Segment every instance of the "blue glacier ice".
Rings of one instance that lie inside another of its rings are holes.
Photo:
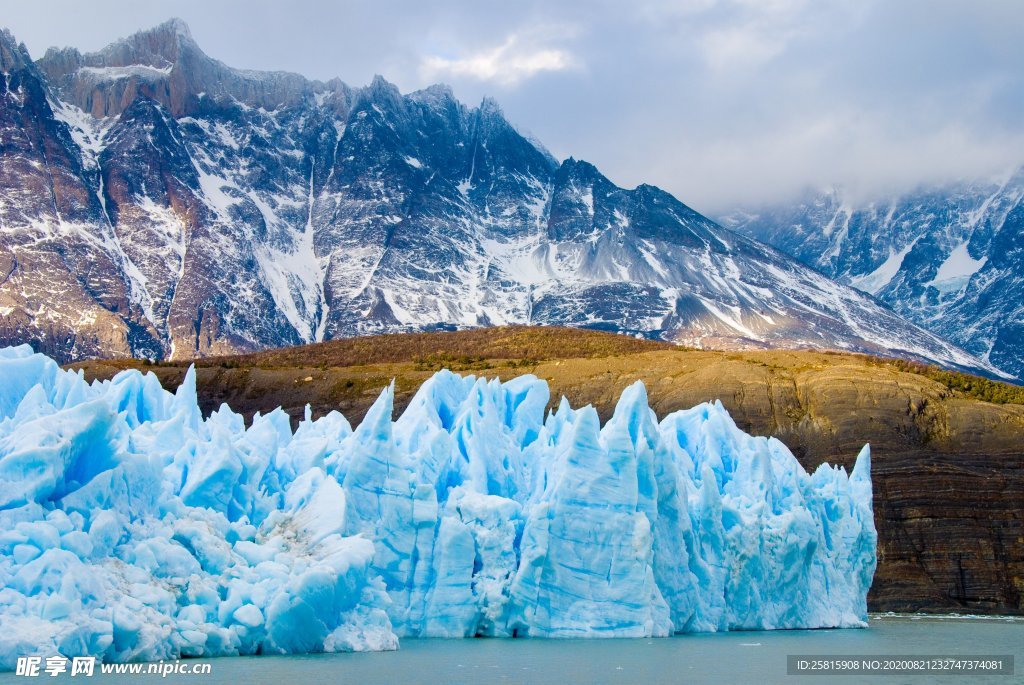
[[[402,415],[393,421],[394,388],[386,388],[355,430],[337,411],[313,421],[308,414],[295,431],[281,409],[245,422],[225,405],[205,419],[198,409],[193,369],[175,394],[162,389],[155,375],[126,370],[109,381],[92,383],[23,346],[0,350],[0,668],[11,668],[21,655],[96,655],[109,662],[239,654],[394,649],[404,636],[664,636],[679,632],[862,626],[877,554],[867,445],[850,474],[825,464],[809,475],[780,441],[746,435],[717,401],[656,420],[641,382],[626,389],[604,427],[592,406],[574,410],[565,400],[551,413],[547,383],[529,375],[503,382],[439,372],[423,384]]]

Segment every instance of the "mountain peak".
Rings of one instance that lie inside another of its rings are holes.
[[[480,104],[475,111],[481,125],[486,129],[494,131],[515,130],[511,124],[507,119],[499,103],[493,97],[487,96],[481,100]]]
[[[300,75],[281,72],[259,72],[233,69],[206,54],[195,41],[187,24],[181,19],[173,18],[158,25],[123,38],[96,52],[82,54],[73,49],[51,50],[37,63],[51,84],[68,100],[97,117],[116,116],[140,94],[156,100],[177,118],[195,112],[203,95],[211,102],[229,103],[235,101],[271,110],[285,103],[295,103],[312,93],[312,85]]]
[[[603,176],[593,164],[583,160],[578,160],[571,156],[562,162],[559,168],[558,173],[566,178],[572,178],[592,182],[597,178]]]
[[[368,86],[357,89],[357,101],[367,105],[373,105],[387,111],[399,111],[403,109],[403,99],[400,91],[396,85],[388,81],[383,76],[376,74]]]
[[[126,41],[131,42],[145,41],[157,39],[180,43],[187,42],[195,44],[190,28],[184,20],[175,17],[168,20],[151,28],[142,30],[118,42]]]
[[[173,17],[151,30],[171,33],[179,37],[191,40],[192,38],[191,30],[186,22],[180,18]]]
[[[101,50],[99,54],[112,65],[121,66],[127,63],[144,64],[159,67],[176,64],[187,49],[203,54],[195,42],[187,24],[180,18],[172,18],[152,28],[141,31],[120,40]]]
[[[439,103],[447,103],[458,102],[453,91],[449,85],[441,83],[437,83],[417,91],[410,94],[410,97],[422,102]]]
[[[24,44],[19,44],[14,36],[8,28],[0,29],[0,71],[5,73],[24,66],[31,61]]]
[[[2,28],[0,31],[0,47],[8,48],[17,47],[18,43],[16,39],[10,30],[6,28]]]
[[[400,101],[402,96],[398,86],[388,81],[382,75],[376,74],[370,84],[361,90],[364,98],[371,102],[382,104]]]
[[[398,90],[397,86],[386,80],[386,78],[379,74],[375,74],[368,88],[368,90],[374,93],[381,92],[397,92]]]
[[[501,107],[497,100],[490,96],[485,96],[482,100],[479,108],[482,114],[494,115],[503,117],[504,115]]]

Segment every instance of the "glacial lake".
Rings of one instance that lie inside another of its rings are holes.
[[[221,658],[201,661],[212,665],[210,675],[131,676],[95,674],[91,679],[78,676],[23,678],[9,672],[0,674],[0,685],[57,680],[90,683],[169,682],[186,680],[207,685],[313,685],[326,684],[381,685],[471,683],[475,685],[519,683],[532,685],[734,683],[811,685],[817,683],[868,683],[875,685],[898,683],[1024,683],[1024,618],[975,618],[899,616],[872,616],[868,630],[775,631],[685,635],[660,639],[573,640],[518,639],[405,639],[398,652]],[[946,674],[912,675],[787,675],[787,655],[1014,655],[1015,675]]]

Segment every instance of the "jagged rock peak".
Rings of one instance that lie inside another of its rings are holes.
[[[10,29],[6,28],[2,28],[0,31],[0,48],[13,49],[15,50],[20,46]]]
[[[480,104],[476,109],[476,115],[481,126],[485,130],[499,131],[507,129],[515,129],[507,119],[499,103],[493,97],[487,96],[482,99]]]
[[[388,81],[381,75],[375,75],[370,84],[357,89],[355,99],[354,108],[364,107],[373,108],[382,113],[389,113],[403,118],[407,112],[407,105],[405,99],[396,85]]]
[[[595,166],[584,160],[577,160],[574,156],[570,156],[562,162],[562,168],[565,172],[577,175],[594,174],[599,173]]]
[[[155,27],[138,32],[115,42],[99,53],[107,57],[132,57],[147,60],[139,63],[147,63],[153,66],[164,66],[175,63],[180,59],[182,51],[186,49],[194,49],[201,52],[194,40],[187,24],[179,18],[173,18]],[[164,59],[166,64],[153,63],[153,57]]]
[[[31,60],[24,44],[19,44],[14,36],[8,28],[0,29],[0,71],[6,73],[15,69],[19,69],[31,62]]]
[[[564,183],[570,181],[581,186],[590,186],[600,182],[607,182],[607,180],[601,172],[592,164],[583,160],[578,160],[571,156],[560,164],[556,172],[557,178],[562,179]]]
[[[369,85],[362,89],[361,93],[366,100],[373,102],[386,102],[400,99],[401,95],[400,91],[396,85],[388,81],[383,76],[376,74]]]
[[[455,97],[451,86],[445,83],[437,83],[424,88],[421,92],[432,94],[438,97],[451,98]]]
[[[503,116],[503,112],[501,107],[497,100],[490,96],[485,96],[482,100],[479,108],[482,113]]]
[[[444,106],[454,102],[458,102],[451,87],[448,84],[438,83],[410,93],[409,97],[416,101],[436,105]]]
[[[504,112],[497,100],[489,96],[485,96],[478,107],[477,111],[481,121],[490,124],[497,124],[500,126],[506,126],[514,128],[506,117]]]
[[[192,39],[192,33],[187,23],[179,17],[173,17],[165,22],[150,30],[153,32],[161,32],[172,33],[183,38]]]
[[[157,26],[121,39],[94,53],[81,54],[72,50],[51,50],[37,64],[63,99],[98,117],[116,116],[139,94],[155,99],[175,117],[190,115],[197,112],[202,95],[210,102],[225,105],[239,103],[268,110],[300,102],[313,92],[314,83],[297,74],[234,69],[207,55],[195,42],[187,25],[181,19],[172,19]]]

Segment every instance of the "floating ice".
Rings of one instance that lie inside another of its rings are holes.
[[[660,636],[689,631],[862,626],[876,558],[868,447],[863,449],[851,474],[824,464],[809,476],[780,441],[743,434],[718,402],[656,419],[640,382],[627,389],[605,427],[592,407],[573,410],[566,401],[545,417],[550,394],[546,383],[528,375],[504,383],[440,372],[424,383],[404,414],[393,422],[393,388],[386,389],[355,430],[336,412],[291,431],[288,416],[279,410],[255,417],[250,428],[225,405],[204,421],[197,405],[193,370],[175,394],[163,390],[154,375],[132,371],[92,384],[24,346],[0,351],[0,663],[10,669],[19,655],[95,655],[109,661],[240,654],[394,649],[399,636]]]

